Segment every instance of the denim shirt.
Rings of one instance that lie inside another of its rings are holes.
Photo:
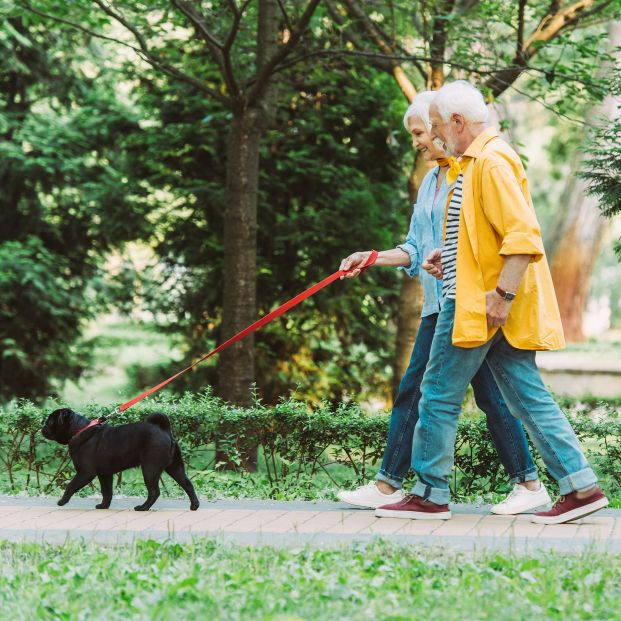
[[[424,296],[424,302],[421,315],[423,317],[440,312],[442,281],[435,278],[422,269],[421,264],[432,250],[443,247],[443,231],[447,200],[450,189],[444,177],[437,195],[434,200],[436,182],[440,168],[436,165],[424,178],[417,195],[417,201],[414,206],[408,234],[405,243],[396,246],[409,254],[411,263],[409,267],[403,267],[397,268],[404,271],[411,277],[418,275],[423,286]]]

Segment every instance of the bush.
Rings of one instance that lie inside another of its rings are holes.
[[[310,489],[319,489],[331,484],[337,489],[345,480],[348,484],[364,483],[371,477],[384,451],[389,418],[386,414],[365,414],[357,405],[343,404],[335,408],[324,404],[312,410],[305,403],[291,399],[269,408],[257,403],[253,408],[240,408],[226,405],[208,393],[196,395],[188,394],[179,399],[161,397],[140,403],[115,417],[112,424],[138,421],[156,410],[169,416],[191,476],[198,482],[213,483],[219,476],[215,471],[215,440],[239,464],[239,457],[256,443],[260,445],[261,471],[267,489],[260,494],[275,498],[298,496],[307,497]],[[45,440],[38,432],[50,410],[42,411],[25,400],[3,410],[0,419],[0,478],[4,490],[15,492],[51,493],[74,475],[66,447]],[[491,441],[484,418],[478,413],[469,413],[460,419],[456,447],[455,471],[452,481],[453,494],[460,497],[507,491],[508,483]],[[608,493],[617,494],[621,488],[621,423],[618,412],[609,404],[594,400],[588,403],[564,402],[572,411],[570,418],[590,461],[604,480]],[[93,418],[108,414],[112,408],[92,405],[81,410],[86,417]],[[248,474],[244,491],[250,495],[260,479]],[[542,478],[551,481],[533,448]]]

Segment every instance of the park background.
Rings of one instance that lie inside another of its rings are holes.
[[[619,179],[620,5],[619,1],[542,3],[479,1],[420,2],[416,7],[394,2],[283,2],[114,3],[75,2],[69,16],[60,2],[3,3],[2,38],[0,272],[3,295],[0,311],[0,398],[10,411],[25,405],[110,409],[166,378],[291,297],[337,269],[341,259],[355,250],[391,248],[404,240],[418,186],[429,167],[413,150],[401,117],[415,93],[454,79],[469,79],[485,93],[494,122],[523,158],[544,237],[569,346],[565,352],[538,355],[546,380],[573,411],[616,412],[621,395],[621,265],[617,251],[621,233]],[[388,411],[411,352],[423,299],[419,281],[393,269],[372,269],[354,281],[337,282],[257,332],[175,380],[157,396],[174,400],[188,392],[249,411],[293,401],[309,411],[352,407],[374,419]],[[237,441],[237,460],[253,470],[257,455],[245,456]],[[228,459],[222,451],[213,464]],[[470,398],[465,409],[477,412]]]
[[[614,507],[621,506],[621,266],[619,254],[621,197],[620,98],[621,1],[617,0],[419,0],[232,0],[224,1],[0,0],[0,461],[0,491],[4,494],[56,495],[71,475],[64,448],[45,443],[37,432],[46,413],[65,404],[94,418],[162,380],[337,268],[342,258],[355,250],[392,248],[403,240],[425,167],[402,124],[403,113],[416,92],[466,78],[483,91],[496,124],[523,158],[542,229],[569,344],[566,351],[541,355],[539,365],[572,421]],[[334,499],[336,490],[367,482],[383,452],[390,404],[412,348],[421,306],[421,286],[396,270],[376,268],[353,280],[335,283],[247,339],[181,377],[116,420],[135,420],[156,409],[169,413],[194,482],[203,498],[242,497],[295,500]],[[424,605],[430,588],[473,595],[464,616],[481,617],[476,598],[482,580],[503,607],[508,593],[531,593],[505,611],[505,619],[545,614],[559,618],[601,618],[618,609],[619,593],[605,584],[619,579],[619,558],[591,560],[597,578],[585,576],[579,559],[545,560],[485,559],[463,573],[461,562],[423,558],[417,565],[399,548],[378,548],[369,554],[313,553],[234,552],[211,542],[193,549],[153,546],[104,556],[111,569],[182,563],[174,570],[205,573],[182,565],[188,558],[213,559],[239,578],[219,586],[218,598],[236,610],[298,610],[298,596],[269,594],[239,562],[294,582],[311,607],[341,619],[388,604],[364,592],[371,580],[379,589],[381,572],[395,571],[387,590],[420,580],[421,589],[405,598]],[[452,491],[459,501],[495,502],[510,489],[490,443],[483,418],[469,394],[464,405]],[[44,584],[66,583],[78,593],[98,550],[3,547],[9,570],[0,577],[7,597],[26,588],[13,577],[33,566],[50,580],[28,586],[40,609]],[[118,610],[137,612],[145,593],[116,597],[121,587],[111,579],[100,590],[114,596]],[[116,495],[142,495],[141,478],[128,472],[114,482]],[[310,567],[338,577],[310,590],[298,573]],[[184,605],[195,579],[163,598],[163,609]],[[71,555],[84,557],[83,570],[69,569]],[[96,610],[91,588],[82,600]],[[578,587],[559,604],[568,583]],[[445,568],[447,581],[436,581],[437,569]],[[553,580],[562,566],[566,582]]]

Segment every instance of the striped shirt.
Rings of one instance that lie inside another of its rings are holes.
[[[448,208],[446,227],[446,234],[441,259],[443,270],[442,294],[444,298],[455,299],[456,295],[456,274],[457,254],[458,236],[460,217],[460,213],[462,198],[462,189],[463,177],[461,173],[456,181],[451,199]]]

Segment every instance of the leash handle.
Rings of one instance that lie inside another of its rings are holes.
[[[359,269],[361,269],[361,273],[376,262],[379,253],[376,249],[372,249],[370,255],[364,265]]]
[[[352,270],[339,270],[307,289],[239,332],[192,364],[155,386],[117,407],[109,416],[98,419],[102,421],[126,410],[153,393],[159,390],[178,377],[235,342],[242,339],[292,308]],[[377,259],[378,251],[371,249],[371,254],[361,268],[361,272],[374,264]]]

